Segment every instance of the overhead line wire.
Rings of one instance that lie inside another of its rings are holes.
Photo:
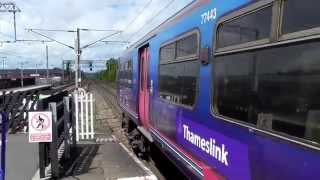
[[[159,9],[158,13],[151,18],[149,18],[145,24],[143,25],[151,23],[153,20],[163,12],[163,10],[167,9],[175,0],[171,0],[170,2],[165,5],[167,6],[164,6],[160,11]],[[145,26],[142,26],[142,27],[132,34],[128,40],[129,41],[142,30]]]
[[[153,0],[149,0],[147,4],[146,2],[146,4],[137,15],[133,20],[132,18],[132,22],[131,20],[124,29],[124,30],[129,28],[145,11],[144,10],[151,4]]]

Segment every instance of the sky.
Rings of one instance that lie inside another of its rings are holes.
[[[16,14],[17,30],[17,39],[21,40],[25,39],[30,40],[48,40],[36,34],[26,30],[30,28],[35,29],[66,30],[75,30],[78,28],[96,30],[118,30],[122,32],[104,40],[111,41],[129,41],[131,44],[138,40],[155,27],[188,4],[193,0],[15,0],[13,1],[22,11]],[[5,59],[5,69],[20,68],[23,63],[23,68],[46,68],[46,61],[45,46],[48,45],[49,53],[49,62],[50,68],[58,67],[62,68],[62,59],[74,59],[75,55],[74,50],[54,42],[49,42],[45,43],[39,42],[18,42],[14,43],[0,43],[0,65],[1,69]],[[84,50],[81,57],[82,59],[105,60],[114,57],[119,57],[128,45],[116,43],[106,43],[100,42]],[[0,41],[14,41],[13,17],[12,13],[0,13]],[[77,34],[69,32],[48,31],[36,31],[73,47],[76,35]],[[109,31],[80,31],[80,36],[81,46],[85,45],[107,36],[115,32]],[[105,67],[101,64],[95,63],[95,71]],[[86,66],[81,67],[86,70]]]

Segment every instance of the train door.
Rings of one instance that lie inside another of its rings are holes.
[[[148,128],[149,126],[149,88],[148,90],[149,72],[149,47],[148,46],[141,48],[139,51],[139,63],[140,69],[139,67],[140,74],[139,78],[140,80],[139,85],[140,83],[139,90],[139,107],[138,105],[139,110],[139,114],[140,120],[142,124],[145,128]]]

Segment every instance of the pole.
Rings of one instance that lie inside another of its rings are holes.
[[[25,86],[24,85],[24,84],[23,80],[24,82],[23,78],[24,74],[23,76],[23,61],[21,64],[21,73],[20,71],[21,75],[20,73],[21,77],[21,87]]]
[[[49,67],[48,54],[48,45],[46,45],[46,75],[48,79],[49,77]]]
[[[62,83],[64,83],[65,77],[64,63],[64,61],[62,61]]]
[[[79,87],[79,71],[80,67],[79,69],[80,59],[81,52],[80,47],[80,30],[81,29],[77,28],[77,34],[76,43],[75,41],[76,47],[75,49],[76,53],[76,57],[75,66],[76,64],[75,71],[75,86],[77,90]]]
[[[1,74],[2,79],[4,77],[7,76],[7,73],[4,71],[5,70],[5,61],[7,61],[5,60],[7,57],[4,56],[4,57],[1,57],[2,58],[2,69],[3,70]],[[2,77],[2,76],[4,76]]]
[[[13,11],[14,23],[14,37],[15,41],[17,41],[16,28],[16,11]],[[14,8],[15,10],[15,7]]]

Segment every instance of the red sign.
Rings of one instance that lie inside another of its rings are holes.
[[[52,113],[48,111],[43,111],[45,112],[29,112],[28,116],[29,124],[29,141],[30,143],[41,142],[52,142]]]

